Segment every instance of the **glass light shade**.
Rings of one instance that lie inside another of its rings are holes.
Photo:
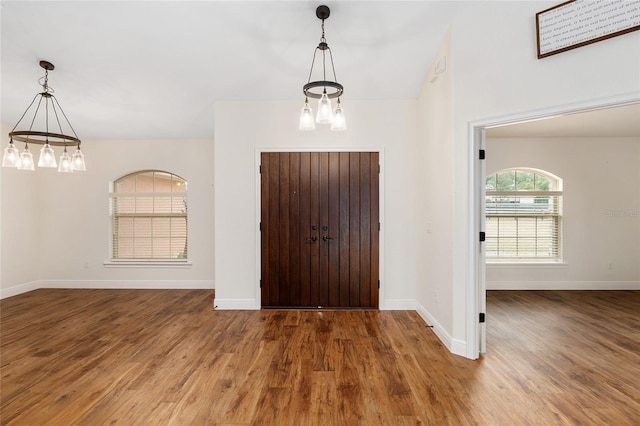
[[[316,118],[316,122],[320,124],[330,124],[333,120],[333,113],[331,103],[325,91],[322,95],[318,102],[318,110]]]
[[[59,161],[58,172],[69,173],[73,172],[72,165],[72,161],[71,156],[67,153],[66,148],[65,150],[61,156]]]
[[[12,140],[6,148],[5,147],[2,163],[2,167],[17,167],[19,163],[20,154],[18,149],[14,145]]]
[[[346,131],[346,122],[344,112],[342,108],[339,99],[338,101],[334,113],[333,121],[330,128],[333,131]]]
[[[80,148],[77,148],[77,149],[74,153],[71,158],[71,167],[73,171],[86,171],[85,161],[84,160],[84,156],[80,150]]]
[[[313,116],[313,112],[307,100],[305,103],[301,111],[299,123],[299,130],[314,130],[315,126]]]
[[[38,167],[53,168],[57,167],[57,165],[55,157],[55,153],[52,147],[47,143],[41,148],[38,164]]]
[[[27,147],[26,146],[24,150],[20,155],[20,160],[18,165],[18,169],[23,170],[29,170],[33,171],[34,169],[34,162],[32,153],[31,153]]]

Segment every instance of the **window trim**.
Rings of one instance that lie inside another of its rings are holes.
[[[500,214],[488,215],[486,203],[485,204],[484,213],[485,223],[488,217],[492,217],[496,218],[503,217],[513,218],[522,217],[530,217],[534,218],[543,217],[556,218],[557,222],[556,242],[557,246],[557,255],[550,257],[522,256],[490,256],[485,246],[485,263],[492,266],[513,267],[527,267],[532,266],[541,267],[546,266],[550,267],[565,266],[567,264],[563,257],[563,238],[562,234],[563,226],[563,179],[554,174],[541,169],[526,167],[510,167],[485,175],[485,185],[488,177],[495,176],[501,173],[513,171],[518,172],[525,172],[540,175],[554,182],[555,186],[553,190],[546,191],[536,190],[511,190],[505,191],[491,190],[487,190],[485,186],[485,195],[487,198],[492,197],[530,197],[543,196],[556,197],[558,205],[557,212],[527,215],[517,214]]]
[[[550,268],[565,267],[569,265],[569,264],[566,260],[562,259],[555,261],[544,258],[537,259],[535,258],[506,258],[487,258],[485,262],[493,267],[512,268],[525,268],[533,266],[537,268],[546,267]]]
[[[111,259],[103,262],[104,267],[119,267],[123,268],[136,267],[182,267],[186,268],[192,266],[192,261],[189,259]]]
[[[188,192],[185,185],[185,190],[181,192],[169,192],[165,191],[153,192],[115,192],[117,182],[129,177],[149,173],[163,173],[182,180],[187,185],[187,180],[174,173],[163,170],[155,169],[146,169],[129,173],[121,176],[110,182],[109,187],[109,252],[108,259],[103,262],[104,267],[113,268],[136,268],[143,267],[166,268],[188,268],[192,266],[192,262],[189,257],[189,239],[188,212],[180,213],[164,213],[158,214],[137,212],[120,214],[117,217],[162,218],[185,218],[187,222],[186,230],[187,258],[116,258],[112,257],[114,253],[114,225],[115,217],[113,203],[115,198],[120,197],[125,197],[142,198],[147,197],[151,198],[167,196],[179,196],[188,201]]]

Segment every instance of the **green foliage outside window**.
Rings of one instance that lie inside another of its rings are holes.
[[[506,170],[486,177],[486,189],[493,191],[544,191],[555,190],[555,188],[551,188],[551,181],[546,176],[532,172],[519,170]]]

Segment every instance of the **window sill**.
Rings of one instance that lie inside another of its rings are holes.
[[[568,267],[568,262],[561,260],[556,261],[548,260],[490,260],[486,259],[486,266],[492,268],[496,267],[499,268],[545,268]]]
[[[137,259],[135,260],[108,260],[103,263],[104,266],[110,268],[112,267],[117,268],[139,267],[162,268],[188,268],[192,266],[192,262],[187,259],[174,260],[170,259],[162,260],[153,260]]]

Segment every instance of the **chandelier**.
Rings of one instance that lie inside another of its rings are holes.
[[[330,8],[324,5],[320,5],[316,10],[316,16],[322,20],[322,33],[319,44],[314,51],[308,82],[303,87],[303,92],[305,96],[305,102],[300,114],[299,127],[300,130],[314,130],[315,126],[313,114],[313,111],[309,104],[309,98],[318,99],[318,108],[315,122],[322,124],[331,124],[330,130],[341,131],[346,130],[346,123],[344,113],[340,101],[340,97],[343,93],[344,88],[337,80],[331,50],[326,41],[324,27],[324,21],[330,16]],[[312,81],[311,80],[318,51],[322,53],[322,80]],[[330,69],[333,75],[333,80],[327,80],[327,64],[326,60],[327,52],[330,63]],[[336,106],[334,110],[330,101],[337,97]]]
[[[35,96],[12,130],[9,134],[10,139],[9,144],[5,149],[2,163],[2,167],[12,167],[22,170],[34,170],[33,154],[29,151],[29,144],[42,145],[38,162],[38,167],[45,168],[57,168],[59,172],[86,171],[84,156],[80,149],[80,141],[60,105],[55,97],[53,88],[48,85],[48,72],[54,70],[54,65],[47,61],[39,61],[40,66],[45,70],[45,75],[38,81],[44,90]],[[35,111],[28,130],[16,130],[29,111],[35,104]],[[61,116],[65,121],[74,136],[64,135],[60,121]],[[60,157],[58,165],[52,146],[64,147],[64,151]],[[22,153],[14,146],[14,141],[26,143]],[[50,121],[57,124],[58,133],[50,132]],[[67,147],[77,147],[71,156],[67,151]],[[36,122],[44,128],[44,130],[33,130]],[[38,121],[38,115],[42,106],[44,111]]]

